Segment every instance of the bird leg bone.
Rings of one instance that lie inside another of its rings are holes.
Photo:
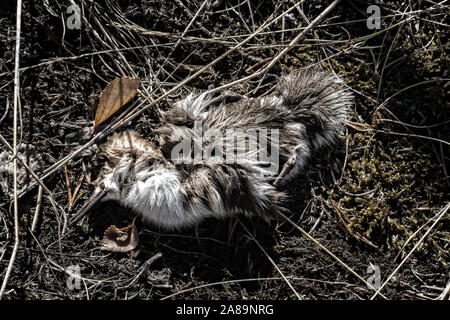
[[[287,174],[293,169],[296,164],[296,157],[294,156],[292,156],[284,165],[279,175],[273,184],[276,187],[282,186],[283,185],[283,181]]]
[[[307,157],[308,152],[305,152],[305,146],[298,145],[291,156],[284,165],[280,173],[273,184],[276,187],[281,187],[285,186],[288,181],[286,180],[291,180],[295,177],[302,172],[306,164],[308,158]]]

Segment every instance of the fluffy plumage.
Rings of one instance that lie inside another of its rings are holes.
[[[345,88],[341,80],[316,68],[295,71],[280,80],[277,87],[279,95],[259,98],[245,98],[233,103],[213,105],[205,93],[196,98],[190,95],[178,103],[165,114],[163,125],[158,129],[159,147],[140,137],[132,130],[111,136],[103,148],[107,161],[97,181],[96,194],[105,190],[106,199],[112,199],[140,214],[144,221],[168,228],[178,228],[195,224],[208,217],[219,218],[241,214],[269,219],[284,209],[286,197],[282,187],[292,182],[305,168],[311,158],[336,144],[340,139],[353,97]],[[266,133],[268,148],[250,148],[251,142],[261,147],[258,140],[252,140],[248,132]],[[233,146],[234,150],[230,150],[222,146]],[[269,148],[271,157],[267,157]]]

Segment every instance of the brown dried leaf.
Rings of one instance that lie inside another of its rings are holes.
[[[136,96],[139,87],[141,83],[140,78],[122,77],[124,78],[118,78],[110,82],[104,90],[100,96],[96,113],[95,117],[94,126],[96,127],[108,119],[118,110]]]
[[[139,244],[139,239],[137,229],[134,222],[129,226],[119,229],[114,225],[107,228],[104,234],[101,244],[101,250],[109,251],[114,252],[128,252],[134,249]]]

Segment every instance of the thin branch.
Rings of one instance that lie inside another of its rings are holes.
[[[412,254],[419,246],[425,239],[444,215],[446,214],[450,207],[450,201],[441,211],[439,215],[434,222],[427,231],[411,250],[407,255],[397,267],[386,280],[371,298],[370,300],[373,300],[389,282],[392,278],[400,269],[403,265],[409,258]]]
[[[187,78],[161,96],[145,106],[142,109],[138,110],[139,106],[126,118],[112,128],[115,129],[119,127],[125,123],[132,120],[141,114],[146,110],[162,100],[171,94],[175,93],[176,91],[184,86],[191,81],[196,78],[205,71],[222,60],[227,56],[234,52],[254,38],[265,29],[279,20],[284,16],[295,9],[298,6],[306,0],[302,0],[271,21],[262,25],[260,28],[244,40],[239,43],[220,56],[215,59]],[[146,102],[147,101],[142,101],[141,105]],[[258,75],[256,72],[253,76]],[[334,2],[338,2],[341,0],[337,0]]]
[[[19,100],[19,88],[20,84],[19,79],[20,38],[21,28],[22,0],[17,0],[16,23],[16,36],[15,59],[14,89],[13,137],[13,148],[14,158],[13,162],[14,186],[14,219],[15,241],[12,253],[0,291],[0,300],[2,299],[4,294],[9,277],[12,270],[20,241],[19,236],[19,223],[18,210],[17,167],[17,126],[18,118],[17,120]]]
[[[303,300],[284,274],[262,246],[261,245],[252,235],[245,225],[239,220],[239,222],[243,229],[247,232],[248,236],[252,239],[261,250],[275,268],[277,271],[285,281],[289,287],[294,293],[298,299],[299,300]]]
[[[318,16],[300,33],[280,52],[277,55],[273,60],[262,69],[248,76],[208,91],[209,94],[226,89],[240,83],[248,81],[256,77],[264,74],[272,68],[280,59],[300,41],[310,30],[322,20],[341,0],[334,0],[328,7],[324,9],[322,13]],[[289,9],[297,8],[299,3]],[[285,15],[279,16],[281,17]]]
[[[312,241],[320,248],[326,252],[328,254],[346,269],[356,277],[362,282],[369,288],[373,288],[374,287],[369,284],[368,284],[366,280],[363,278],[345,263],[325,247],[321,244],[303,229],[295,223],[288,217],[282,213],[278,213],[295,228],[298,230],[305,236]],[[383,296],[383,297],[387,299],[387,298]]]
[[[59,217],[59,215],[57,207],[59,207],[62,211],[65,217],[66,214],[64,210],[54,199],[53,194],[38,176],[34,172],[27,164],[27,163],[20,158],[19,157],[15,157],[24,167],[31,175],[36,181],[39,185],[48,195],[48,197],[53,208],[55,212],[59,224],[60,224]],[[14,150],[12,146],[8,143],[4,137],[0,134],[0,142],[2,142],[14,155]],[[63,235],[65,232],[65,227],[63,227],[62,232]],[[20,198],[21,194],[17,196]]]

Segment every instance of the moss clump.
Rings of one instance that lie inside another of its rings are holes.
[[[394,141],[387,141],[390,137],[381,137],[377,138],[368,133],[356,133],[349,138],[348,168],[345,173],[345,181],[339,189],[334,191],[334,195],[345,194],[338,199],[340,206],[351,222],[349,227],[358,231],[376,243],[392,248],[401,249],[408,237],[435,214],[435,209],[440,208],[446,195],[445,188],[445,178],[441,173],[441,168],[433,162],[431,155],[416,150],[408,139],[404,138]]]

